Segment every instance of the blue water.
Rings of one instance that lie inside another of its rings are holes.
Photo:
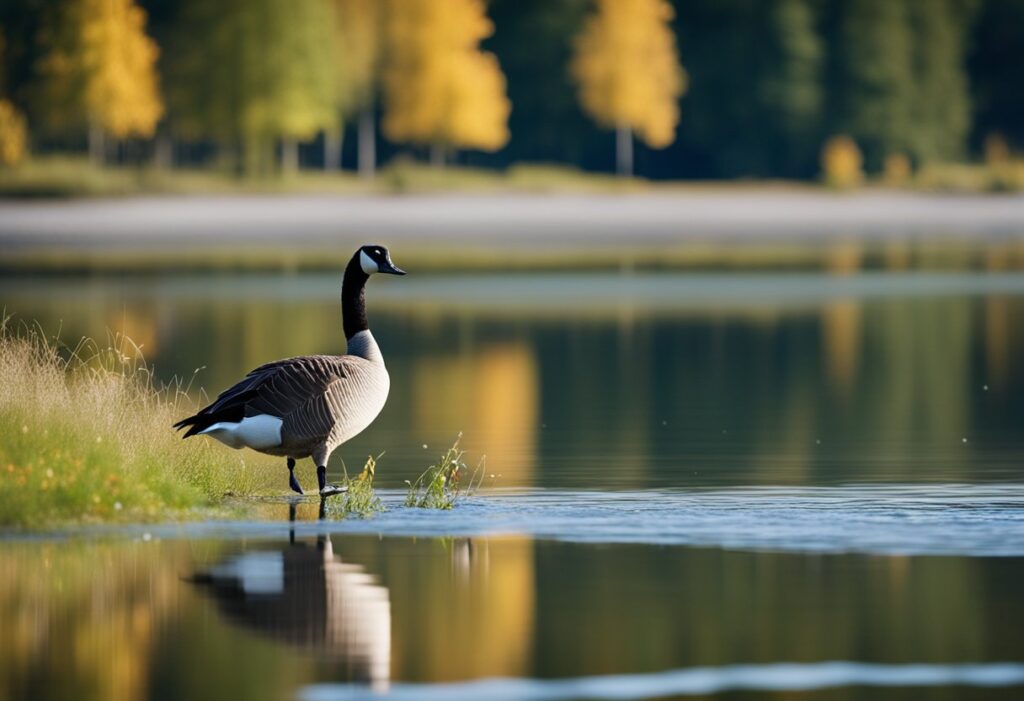
[[[287,498],[283,463],[278,494],[245,501],[247,520],[74,529],[0,540],[0,698],[75,699],[243,698],[257,701],[383,698],[408,699],[642,699],[704,695],[762,699],[1014,699],[1024,697],[1024,429],[1024,275],[999,273],[709,274],[624,274],[415,276],[371,286],[368,312],[393,378],[388,406],[372,427],[334,453],[329,474],[386,450],[376,472],[386,511],[366,519],[318,518],[318,502]],[[345,346],[338,322],[338,275],[195,275],[0,281],[7,312],[38,321],[68,342],[124,330],[142,345],[160,380],[183,376],[213,395],[260,363],[289,355],[338,352]],[[447,513],[404,508],[403,481],[416,478],[461,431],[469,464],[487,454],[486,488]]]
[[[513,535],[568,542],[679,545],[750,551],[1006,557],[1024,557],[1024,484],[920,484],[916,485],[855,485],[832,487],[755,487],[682,491],[637,491],[487,490],[462,500],[451,512],[404,507],[404,493],[396,490],[378,491],[387,510],[366,518],[352,517],[314,521],[214,521],[128,528],[132,537],[193,538],[283,537],[293,532],[299,536],[363,534],[386,536],[452,537],[462,538]],[[258,509],[312,500],[270,497],[247,502]]]
[[[920,664],[892,665],[831,661],[814,664],[787,664],[741,665],[679,669],[647,674],[604,676],[549,680],[499,678],[448,684],[396,684],[390,688],[371,690],[365,686],[320,684],[306,687],[297,695],[301,701],[323,701],[377,699],[396,701],[572,701],[579,699],[598,701],[629,701],[676,696],[706,695],[738,690],[767,692],[810,691],[849,686],[874,687],[996,687],[1024,685],[1024,664],[1004,663],[965,665],[938,665]]]

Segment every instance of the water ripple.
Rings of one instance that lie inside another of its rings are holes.
[[[321,684],[305,687],[299,694],[300,701],[323,701],[373,699],[429,701],[454,701],[486,699],[490,701],[570,701],[574,699],[589,699],[607,701],[626,701],[686,695],[703,695],[735,690],[778,691],[805,691],[856,685],[880,687],[928,687],[953,685],[983,687],[1024,685],[1024,664],[1013,663],[965,664],[874,664],[838,661],[800,664],[782,663],[675,669],[656,673],[600,676],[559,679],[494,678],[452,683],[401,683],[393,685],[386,693],[375,692],[366,687],[341,684]]]
[[[516,533],[537,538],[579,542],[683,545],[743,550],[904,555],[1024,556],[1024,484],[945,485],[856,485],[833,487],[756,487],[710,490],[668,491],[567,491],[547,490],[491,491],[460,502],[452,512],[403,508],[401,492],[387,490],[380,492],[389,510],[372,518],[300,522],[292,525],[297,534],[364,533],[398,536],[439,536],[470,537]],[[146,530],[165,537],[286,535],[290,525],[280,521],[243,521],[169,525]]]

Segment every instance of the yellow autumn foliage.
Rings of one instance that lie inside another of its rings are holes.
[[[885,158],[883,164],[883,181],[887,184],[895,186],[900,186],[905,185],[910,181],[913,170],[911,162],[907,155],[902,153],[897,152],[888,154]]]
[[[346,112],[352,112],[364,106],[373,98],[383,47],[383,3],[379,0],[334,0],[339,39],[338,48],[340,68],[342,109]]]
[[[611,128],[630,127],[651,147],[664,148],[673,142],[679,118],[678,100],[685,91],[686,75],[679,63],[674,35],[669,23],[673,17],[673,8],[664,0],[597,0],[595,13],[588,17],[575,43],[575,51],[570,70],[580,89],[580,100],[583,107],[598,123]]]
[[[479,42],[493,32],[493,25],[486,15],[483,0],[395,0],[395,6],[387,16],[388,56],[383,75],[385,110],[382,130],[391,141],[441,145],[493,151],[505,146],[509,137],[507,121],[511,106],[506,94],[505,78],[494,55],[479,50]]]
[[[864,178],[862,153],[854,140],[846,135],[838,135],[830,138],[823,147],[821,157],[821,163],[825,181],[829,186],[839,189],[845,189],[855,187],[861,184]]]
[[[1005,137],[1001,134],[997,132],[986,136],[983,146],[984,162],[990,166],[999,166],[1011,162],[1011,154],[1010,149]]]
[[[58,92],[75,92],[74,96],[64,96],[77,104],[89,122],[120,138],[132,136],[148,137],[152,135],[164,109],[158,90],[155,66],[158,54],[158,47],[145,33],[146,13],[131,0],[68,0],[62,18],[64,26],[53,34],[57,37],[43,63],[43,68]]]
[[[24,117],[9,100],[0,100],[0,166],[14,166],[22,160],[26,152],[27,134],[26,122]]]

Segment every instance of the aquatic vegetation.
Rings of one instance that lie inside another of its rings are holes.
[[[349,478],[346,471],[342,486],[347,490],[337,498],[328,500],[327,513],[333,516],[342,517],[352,516],[367,517],[384,510],[383,502],[376,494],[373,484],[375,476],[376,464],[381,455],[375,457],[369,455],[361,473],[353,478]]]
[[[185,413],[192,401],[181,384],[158,387],[138,348],[124,336],[112,337],[106,349],[88,339],[69,349],[46,337],[40,329],[14,325],[8,317],[0,321],[0,446],[0,526],[41,526],[84,521],[133,521],[185,516],[195,508],[215,505],[226,492],[246,495],[280,480],[280,465],[267,462],[250,463],[248,454],[230,453],[204,441],[182,442],[170,429],[171,422]]]
[[[482,480],[485,456],[471,473],[464,459],[465,451],[460,448],[461,432],[452,445],[442,455],[437,463],[432,465],[413,482],[407,482],[408,488],[405,505],[411,507],[448,510],[453,508],[458,499],[472,495],[479,486]]]

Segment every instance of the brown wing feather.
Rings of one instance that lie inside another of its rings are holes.
[[[267,414],[285,419],[286,431],[291,427],[305,437],[326,436],[333,426],[335,419],[329,411],[330,406],[326,397],[330,386],[346,377],[346,358],[337,356],[301,356],[265,364],[253,370],[241,381],[221,393],[214,402],[193,416],[178,423],[177,427],[191,426],[186,437],[220,420],[240,420],[245,416]]]

